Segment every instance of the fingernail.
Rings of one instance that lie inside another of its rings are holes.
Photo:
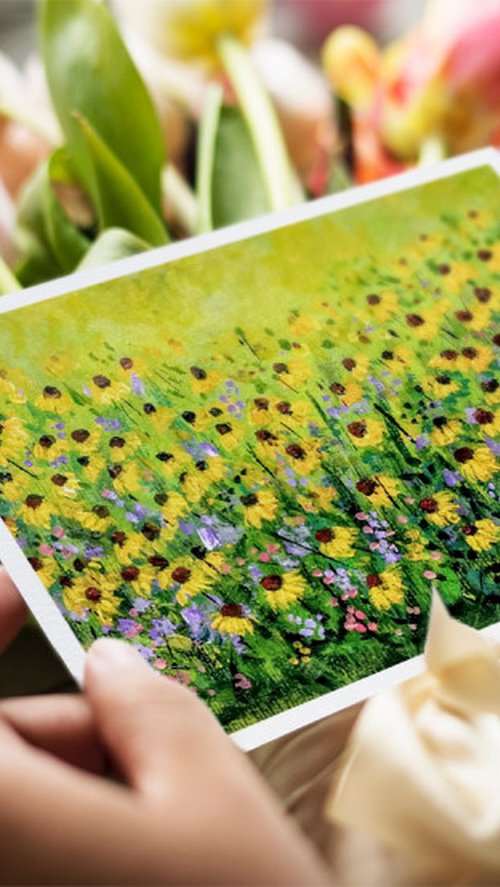
[[[134,649],[132,645],[117,639],[101,638],[94,642],[88,653],[89,661],[93,664],[97,663],[101,666],[106,666],[112,668],[128,668],[132,666],[136,666],[145,665],[144,660],[138,651]]]

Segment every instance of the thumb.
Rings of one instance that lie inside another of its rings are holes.
[[[155,673],[132,646],[121,641],[108,639],[98,639],[92,646],[87,657],[85,679],[85,691],[94,716],[98,733],[124,778],[132,786],[148,796],[162,794],[184,784],[188,774],[190,779],[203,778],[208,760],[212,760],[216,766],[239,754],[209,710],[191,691],[172,680]]]

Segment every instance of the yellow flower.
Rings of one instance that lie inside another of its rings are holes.
[[[409,530],[405,534],[409,541],[409,543],[406,548],[406,555],[409,560],[414,562],[418,562],[429,559],[429,553],[427,549],[425,541],[418,530]]]
[[[26,498],[23,504],[20,508],[20,516],[25,523],[32,526],[46,529],[50,529],[53,509],[51,505],[43,496],[36,494],[29,494]]]
[[[500,385],[497,379],[489,378],[481,381],[481,388],[485,401],[489,405],[495,405],[500,403]]]
[[[304,442],[302,443],[293,443],[286,446],[285,451],[289,464],[293,469],[295,473],[301,476],[308,476],[319,466],[320,457],[318,452],[314,445]]]
[[[70,397],[59,388],[57,386],[47,385],[44,388],[42,393],[35,399],[35,405],[40,409],[46,412],[57,414],[68,414],[74,405]]]
[[[56,438],[53,434],[42,434],[33,448],[33,457],[39,461],[46,462],[51,462],[55,460],[60,456],[64,454],[67,449],[67,441]]]
[[[453,380],[449,374],[445,372],[442,372],[433,377],[429,377],[423,381],[423,387],[425,392],[436,398],[443,399],[449,395],[455,393],[459,388],[457,382]]]
[[[355,26],[346,25],[335,30],[328,38],[322,50],[322,60],[325,71],[336,93],[348,104],[356,108],[362,108],[370,104],[378,81],[381,56],[378,46],[367,32]]]
[[[21,419],[14,417],[0,422],[0,465],[5,467],[8,463],[9,459],[18,459],[22,451],[26,446],[29,438],[25,430]]]
[[[272,368],[282,384],[286,387],[299,392],[312,375],[312,367],[309,361],[299,358],[291,358],[284,361],[279,361],[274,363]]]
[[[83,458],[89,461],[85,463],[80,462],[81,468],[79,469],[82,473],[86,480],[90,480],[93,484],[99,479],[102,473],[106,468],[106,462],[103,457],[97,454],[94,454]]]
[[[458,511],[459,503],[449,491],[442,491],[420,500],[419,505],[420,509],[424,512],[426,517],[429,522],[437,526],[442,527],[452,525],[458,523],[460,519]]]
[[[63,602],[69,612],[82,616],[87,612],[94,613],[103,625],[112,625],[115,616],[120,606],[120,600],[114,593],[117,585],[104,574],[89,572],[72,580],[71,585],[63,589]]]
[[[211,620],[211,625],[212,629],[222,632],[240,636],[253,633],[254,629],[251,619],[245,614],[245,610],[243,606],[239,604],[224,604]]]
[[[306,591],[306,581],[302,575],[296,571],[283,574],[269,574],[265,576],[260,580],[260,584],[264,591],[264,595],[268,603],[273,610],[286,609],[301,599]]]
[[[127,397],[129,393],[129,389],[125,384],[113,381],[107,376],[103,374],[97,374],[92,379],[88,387],[91,393],[92,401],[103,406],[107,406]]]
[[[394,570],[389,569],[378,574],[371,574],[367,576],[368,593],[371,601],[378,610],[384,610],[389,608],[395,604],[400,604],[404,601],[403,584],[400,575]]]
[[[370,293],[365,297],[366,308],[366,312],[368,316],[373,318],[380,322],[384,322],[392,315],[401,311],[397,295],[390,291],[382,291],[375,293]]]
[[[95,430],[90,431],[87,429],[79,427],[73,430],[70,435],[70,439],[79,456],[92,454],[98,448],[100,441],[100,433]]]
[[[250,43],[260,22],[267,5],[266,0],[181,0],[181,2],[165,2],[165,0],[148,0],[145,6],[140,6],[136,0],[113,0],[115,6],[128,24],[142,34],[168,56],[187,61],[197,61],[212,65],[217,64],[217,42],[221,36],[230,35],[245,43]]]
[[[121,564],[126,564],[135,559],[141,558],[147,548],[147,544],[145,539],[140,534],[133,532],[129,535],[121,531],[115,531],[111,537],[114,547],[114,555]]]
[[[382,442],[384,435],[385,428],[383,423],[376,419],[369,417],[365,417],[351,422],[347,425],[347,431],[349,435],[349,440],[357,447],[376,447]]]
[[[479,519],[473,524],[463,527],[462,530],[465,540],[470,547],[477,552],[488,550],[500,540],[500,527],[490,519]]]
[[[431,341],[437,336],[441,318],[434,305],[431,310],[419,312],[410,312],[405,315],[405,320],[407,328],[412,338],[423,341]]]
[[[134,564],[128,563],[121,570],[121,578],[129,587],[132,591],[132,593],[141,597],[146,597],[150,596],[152,583],[156,577],[156,573],[152,566],[143,564],[140,568]]]
[[[269,423],[270,400],[265,397],[258,397],[253,400],[249,413],[250,420],[254,425],[263,426]]]
[[[445,446],[452,444],[461,432],[462,424],[460,420],[456,419],[448,419],[441,415],[433,420],[434,429],[430,435],[430,439],[433,445],[438,447]]]
[[[320,543],[319,549],[323,554],[336,559],[341,559],[353,557],[355,553],[353,546],[358,535],[355,529],[342,526],[334,526],[332,527],[319,529],[315,534],[315,539]]]
[[[181,606],[185,606],[189,598],[209,589],[219,578],[221,568],[224,563],[224,556],[218,552],[212,552],[207,554],[204,560],[196,560],[192,558],[185,558],[171,565],[168,570],[163,571],[159,580],[162,587],[164,582],[173,583],[179,587],[176,593],[176,600]]]
[[[140,469],[136,462],[129,462],[122,465],[114,463],[108,466],[108,473],[111,479],[114,490],[120,495],[133,494],[138,492],[140,488],[142,478]]]
[[[485,436],[492,437],[496,437],[500,435],[500,412],[496,412],[482,408],[476,408],[472,414],[472,422],[480,427]]]
[[[363,391],[360,385],[355,382],[347,382],[343,383],[335,382],[330,385],[330,391],[339,398],[340,403],[344,406],[350,406],[360,401],[363,396]]]
[[[221,446],[225,451],[232,451],[239,445],[242,435],[241,428],[237,428],[232,422],[226,421],[220,421],[215,424],[216,440],[215,442],[217,447]]]
[[[294,427],[296,425],[302,426],[307,420],[311,412],[311,405],[305,401],[290,402],[286,400],[278,400],[272,404],[272,408],[273,412],[278,414],[277,418],[285,425]]]
[[[371,478],[361,478],[356,484],[356,489],[368,498],[373,505],[377,507],[395,505],[394,499],[397,497],[400,491],[400,484],[398,480],[387,475],[381,474]]]
[[[52,490],[52,496],[57,498],[70,499],[75,499],[78,493],[80,486],[79,481],[74,474],[70,473],[63,474],[61,473],[55,473],[51,476]]]
[[[112,522],[108,507],[104,505],[95,505],[90,512],[84,509],[77,510],[73,518],[85,529],[95,533],[103,533],[110,525]]]
[[[252,492],[241,497],[240,500],[244,508],[244,520],[247,525],[258,529],[262,526],[262,522],[266,520],[269,521],[273,520],[277,511],[278,503],[274,494],[269,489],[263,489],[256,492]]]
[[[489,347],[475,343],[474,345],[463,348],[457,357],[456,366],[459,371],[465,373],[473,372],[478,373],[484,372],[494,360],[494,355],[492,351]]]
[[[45,587],[49,589],[53,585],[56,580],[56,562],[54,558],[49,556],[45,557],[36,556],[28,558],[28,559],[31,566]]]
[[[161,494],[155,499],[161,506],[161,512],[163,517],[167,524],[176,524],[178,520],[188,509],[188,504],[182,495],[177,492],[173,491],[167,493]]]
[[[7,402],[16,404],[18,405],[26,403],[27,397],[23,389],[19,387],[11,381],[7,380],[0,376],[0,392]]]
[[[221,374],[213,371],[208,371],[197,365],[190,366],[190,380],[192,389],[198,394],[207,393],[213,390],[220,382],[222,377]]]
[[[128,433],[125,435],[119,434],[113,435],[106,441],[109,448],[110,456],[115,464],[123,462],[133,457],[141,443],[140,438],[135,433]]]
[[[475,449],[465,446],[457,449],[453,452],[453,456],[457,463],[457,468],[461,475],[469,482],[474,483],[478,481],[487,483],[498,470],[498,464],[494,455],[487,446],[481,445]]]

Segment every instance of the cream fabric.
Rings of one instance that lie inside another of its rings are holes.
[[[425,655],[426,673],[357,706],[252,753],[254,760],[330,865],[333,883],[369,887],[400,885],[500,884],[500,648],[480,633],[451,619],[437,595],[433,602]]]

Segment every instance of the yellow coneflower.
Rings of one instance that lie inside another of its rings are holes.
[[[52,385],[46,385],[41,394],[35,400],[35,405],[42,411],[60,415],[67,415],[74,406],[72,399],[59,387]]]
[[[258,491],[249,493],[239,498],[244,508],[244,519],[246,524],[259,530],[263,521],[269,521],[273,520],[276,514],[278,506],[278,502],[274,494],[269,489],[263,489]]]
[[[297,571],[281,574],[269,574],[260,579],[260,584],[263,590],[267,602],[273,610],[286,609],[301,600],[306,590],[307,586],[305,578]]]
[[[347,426],[347,430],[350,442],[359,448],[372,447],[378,446],[382,441],[384,437],[385,429],[383,422],[368,416],[351,422]]]
[[[37,528],[50,529],[53,510],[51,503],[39,494],[31,493],[25,499],[19,510],[20,517],[26,524]]]
[[[453,458],[457,464],[457,468],[461,475],[469,482],[474,483],[478,481],[483,482],[489,482],[499,468],[498,462],[495,456],[487,446],[481,445],[475,448],[467,446],[461,447],[453,451]]]
[[[396,479],[384,474],[380,474],[370,478],[361,478],[356,484],[356,489],[368,498],[371,504],[377,507],[389,507],[394,506],[396,497],[399,495],[401,488],[400,482]]]
[[[393,605],[402,603],[404,599],[404,588],[402,580],[399,574],[394,570],[389,569],[378,574],[371,574],[367,576],[368,593],[371,601],[378,611],[388,609]]]
[[[211,626],[214,630],[225,633],[242,636],[246,634],[251,634],[255,631],[251,620],[248,616],[245,608],[239,604],[223,604],[218,612],[211,619]]]
[[[477,552],[488,550],[494,546],[500,539],[500,527],[492,519],[486,518],[477,520],[474,524],[467,525],[462,528],[462,532],[467,543],[471,548]]]
[[[112,523],[112,519],[108,508],[104,505],[96,505],[90,511],[83,509],[78,509],[74,515],[74,519],[85,529],[95,533],[103,533]]]
[[[459,511],[459,503],[450,491],[441,491],[420,499],[419,506],[424,513],[428,521],[437,526],[442,527],[456,524],[460,521]]]
[[[443,416],[434,418],[433,422],[434,428],[430,435],[431,442],[435,447],[448,446],[454,442],[461,432],[462,426],[462,422],[457,419],[449,419]]]
[[[355,555],[355,551],[353,547],[358,535],[356,529],[343,526],[324,527],[316,531],[315,538],[319,543],[319,548],[320,552],[330,557],[337,559],[351,558]]]
[[[63,602],[68,611],[81,616],[87,611],[95,614],[102,625],[111,626],[120,606],[120,598],[114,593],[116,589],[116,584],[103,574],[90,572],[72,579],[71,585],[64,588],[63,595]]]

